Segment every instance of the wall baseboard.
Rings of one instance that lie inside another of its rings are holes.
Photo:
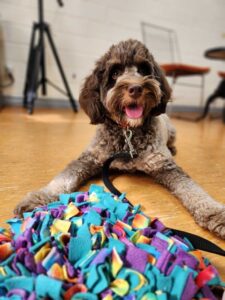
[[[69,100],[58,99],[54,98],[37,98],[39,99],[35,100],[35,107],[44,108],[71,108],[71,105]],[[0,98],[0,103],[4,106],[11,106],[22,107],[23,105],[23,98],[21,97],[9,96],[5,95],[1,95]]]
[[[70,102],[71,101],[67,100],[52,98],[40,98],[35,101],[35,107],[44,108],[55,108],[59,109],[63,108],[63,109],[67,108],[70,109],[71,107]],[[183,105],[169,104],[167,109],[168,113],[186,112],[187,114],[188,112],[201,113],[202,111],[202,107],[198,106],[188,105]],[[22,97],[15,97],[4,95],[0,95],[0,106],[11,107],[9,106],[22,107],[23,105],[23,101]],[[211,107],[209,112],[216,113],[220,113],[222,112],[222,108],[216,107]],[[79,103],[77,103],[77,104],[79,108]]]

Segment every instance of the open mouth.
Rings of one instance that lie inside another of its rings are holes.
[[[128,118],[133,119],[137,119],[142,117],[143,115],[143,106],[135,104],[132,104],[125,107],[125,113]]]

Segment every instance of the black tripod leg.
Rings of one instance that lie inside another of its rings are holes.
[[[29,82],[31,74],[31,73],[33,69],[34,47],[35,49],[34,45],[35,39],[36,34],[37,26],[36,24],[33,24],[32,32],[30,42],[28,58],[28,62],[26,72],[25,82],[24,86],[24,90],[23,95],[24,95],[23,102],[23,106],[26,107],[27,105],[27,91],[29,86]]]
[[[45,53],[44,36],[44,26],[43,24],[40,28],[40,42],[42,51],[41,58],[41,83],[40,83],[42,87],[42,94],[45,95],[47,94],[47,90],[46,77],[46,72],[45,57]]]
[[[48,39],[56,61],[58,67],[64,84],[70,101],[72,107],[75,113],[76,111],[77,113],[77,106],[70,89],[61,64],[57,51],[52,38],[51,35],[50,31],[48,26],[45,27]]]
[[[26,105],[29,114],[33,114],[34,102],[37,96],[37,90],[39,83],[39,72],[42,50],[39,43],[39,45],[35,47],[34,52],[33,71],[31,75],[30,80],[29,86],[27,92],[27,107]]]

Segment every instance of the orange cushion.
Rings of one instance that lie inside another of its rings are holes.
[[[164,71],[167,76],[171,76],[175,77],[184,76],[201,75],[205,74],[209,72],[210,68],[206,67],[192,66],[194,65],[179,64],[173,63],[171,64],[162,64],[160,65],[161,67]]]
[[[218,71],[218,75],[223,78],[225,79],[225,72],[220,71],[219,73]]]

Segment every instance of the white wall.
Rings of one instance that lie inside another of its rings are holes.
[[[219,61],[207,60],[203,55],[205,49],[224,45],[225,41],[225,23],[224,19],[225,5],[225,0],[114,0],[64,0],[65,6],[61,9],[55,0],[45,0],[45,18],[51,25],[53,36],[59,52],[70,85],[75,96],[77,97],[83,79],[93,67],[95,60],[105,52],[110,45],[123,39],[132,38],[142,39],[140,25],[141,20],[175,29],[178,35],[183,60],[187,63],[211,67],[211,72],[206,78],[205,96],[209,95],[215,88],[219,81],[216,70],[225,70],[225,64]],[[37,0],[0,0],[0,21],[4,31],[7,64],[13,69],[16,80],[14,86],[5,91],[5,95],[22,96],[32,22],[37,19]],[[199,101],[199,89],[177,86],[174,92],[175,104],[198,105]],[[47,56],[48,62],[47,77],[57,84],[61,85],[61,79],[50,51],[47,48]],[[50,87],[48,97],[66,98]],[[75,73],[77,78],[72,78]],[[193,81],[198,83],[197,78]],[[156,58],[158,53],[154,53]]]

